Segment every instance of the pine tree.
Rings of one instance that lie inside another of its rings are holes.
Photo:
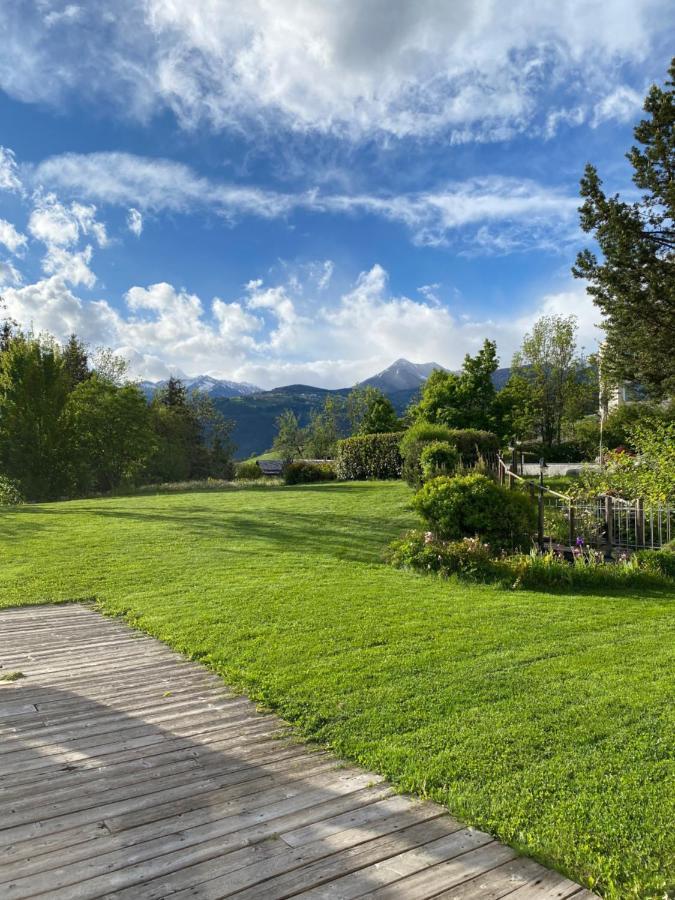
[[[656,397],[675,391],[675,57],[664,87],[652,86],[643,106],[647,116],[633,130],[638,145],[626,155],[633,168],[633,183],[644,193],[639,201],[630,204],[619,199],[619,195],[607,197],[596,169],[589,164],[581,181],[581,195],[584,201],[580,208],[581,226],[588,233],[592,233],[602,252],[602,262],[588,248],[580,253],[572,270],[574,275],[589,280],[588,291],[604,314],[607,336],[602,365],[616,380],[637,381]]]
[[[73,332],[64,347],[62,353],[63,364],[72,390],[78,385],[90,378],[91,374],[88,364],[88,354],[85,346]]]

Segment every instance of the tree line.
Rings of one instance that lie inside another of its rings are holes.
[[[16,482],[26,500],[37,501],[80,496],[146,483],[188,480],[207,477],[230,478],[233,474],[231,427],[206,396],[188,392],[178,379],[173,378],[148,401],[138,385],[126,380],[126,363],[109,351],[101,349],[91,356],[83,343],[73,334],[63,347],[53,337],[22,331],[8,320],[0,326],[0,474]]]

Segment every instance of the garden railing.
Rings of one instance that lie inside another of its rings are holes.
[[[558,492],[546,486],[544,482],[545,463],[540,459],[540,474],[538,482],[531,481],[517,474],[515,462],[510,465],[499,455],[498,460],[498,477],[501,484],[513,488],[519,485],[528,490],[533,501],[537,503],[537,540],[540,548],[554,543],[575,546],[582,544],[607,549],[659,549],[675,538],[675,504],[669,503],[646,504],[642,499],[628,500],[604,494],[588,500],[580,500]]]

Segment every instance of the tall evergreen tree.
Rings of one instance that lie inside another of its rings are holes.
[[[63,348],[62,352],[64,367],[66,372],[72,389],[86,380],[91,376],[88,363],[88,354],[85,346],[73,332]]]
[[[637,381],[657,397],[675,391],[675,57],[664,87],[652,86],[643,105],[647,116],[633,130],[637,144],[626,154],[633,168],[633,181],[642,194],[641,200],[631,203],[620,200],[619,195],[606,196],[596,168],[588,163],[581,184],[581,195],[584,201],[580,209],[582,229],[593,235],[602,253],[602,261],[589,248],[580,253],[572,270],[574,275],[589,280],[588,290],[604,315],[607,337],[602,367],[617,380]]]

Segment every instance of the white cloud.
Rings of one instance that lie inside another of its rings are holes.
[[[23,188],[18,173],[18,168],[13,151],[0,145],[0,190],[4,190],[20,192]]]
[[[139,238],[143,230],[143,217],[141,213],[138,209],[132,207],[128,210],[127,219],[127,226],[130,231]]]
[[[296,290],[289,284],[265,285],[259,278],[248,283],[243,296],[229,302],[217,297],[207,303],[194,294],[166,283],[132,287],[125,296],[126,307],[116,312],[106,300],[85,301],[75,296],[62,273],[23,287],[9,287],[4,293],[10,315],[23,323],[65,339],[73,330],[92,344],[108,344],[131,361],[133,372],[140,377],[161,378],[172,372],[207,374],[255,383],[268,387],[297,381],[331,387],[345,387],[386,367],[398,356],[418,362],[434,361],[453,369],[460,366],[465,354],[477,352],[485,337],[496,338],[502,362],[506,366],[525,333],[541,314],[574,313],[579,317],[580,341],[590,351],[600,335],[595,327],[599,317],[585,291],[577,287],[544,296],[518,314],[509,309],[490,317],[456,315],[436,298],[420,299],[391,295],[386,271],[378,264],[358,277],[354,285],[328,305],[308,301],[301,286]]]
[[[511,223],[512,238],[508,246],[501,246],[498,239],[468,236],[467,243],[473,252],[491,253],[542,245],[549,230],[548,247],[558,247],[570,234],[571,222],[577,218],[578,199],[554,187],[547,187],[527,178],[489,176],[442,184],[436,190],[396,195],[358,194],[322,194],[318,190],[288,194],[218,182],[199,176],[184,164],[121,153],[95,153],[87,155],[68,154],[47,159],[35,169],[33,179],[36,184],[96,202],[178,212],[209,210],[228,219],[249,215],[268,219],[287,216],[295,210],[304,210],[319,214],[348,215],[372,215],[400,223],[409,229],[418,244],[446,243],[451,232],[482,223]]]
[[[154,113],[168,107],[187,129],[206,123],[216,128],[288,128],[299,132],[316,131],[356,138],[372,135],[419,136],[450,130],[452,140],[493,139],[528,128],[546,103],[550,83],[565,84],[568,91],[582,98],[596,98],[621,61],[644,62],[662,35],[671,10],[669,0],[520,0],[506,5],[487,0],[419,0],[412,2],[343,0],[339,3],[317,3],[312,0],[251,0],[244,4],[236,0],[110,0],[103,17],[96,8],[42,0],[43,16],[36,16],[31,3],[0,6],[0,29],[7,35],[0,70],[0,88],[22,100],[61,103],[73,93],[104,101],[121,113],[147,119]]]
[[[11,286],[17,286],[21,284],[23,279],[21,274],[12,262],[6,260],[4,261],[0,260],[0,289],[1,289]]]
[[[10,252],[15,254],[25,248],[27,241],[26,236],[18,231],[11,223],[3,219],[0,219],[0,244],[3,244]]]
[[[595,127],[607,121],[615,121],[621,123],[628,122],[638,117],[643,105],[644,97],[636,91],[625,85],[620,85],[600,100],[595,106],[591,124]]]
[[[42,270],[49,275],[57,275],[72,286],[82,285],[92,289],[96,283],[96,276],[89,266],[93,254],[91,245],[87,245],[82,251],[72,252],[63,247],[53,245],[48,247],[47,251],[42,260]]]
[[[95,219],[96,208],[75,201],[68,207],[61,203],[53,193],[43,195],[37,194],[34,207],[29,219],[28,229],[33,237],[42,242],[49,248],[63,248],[75,245],[83,235],[92,235],[100,247],[105,247],[109,242],[104,224]]]

